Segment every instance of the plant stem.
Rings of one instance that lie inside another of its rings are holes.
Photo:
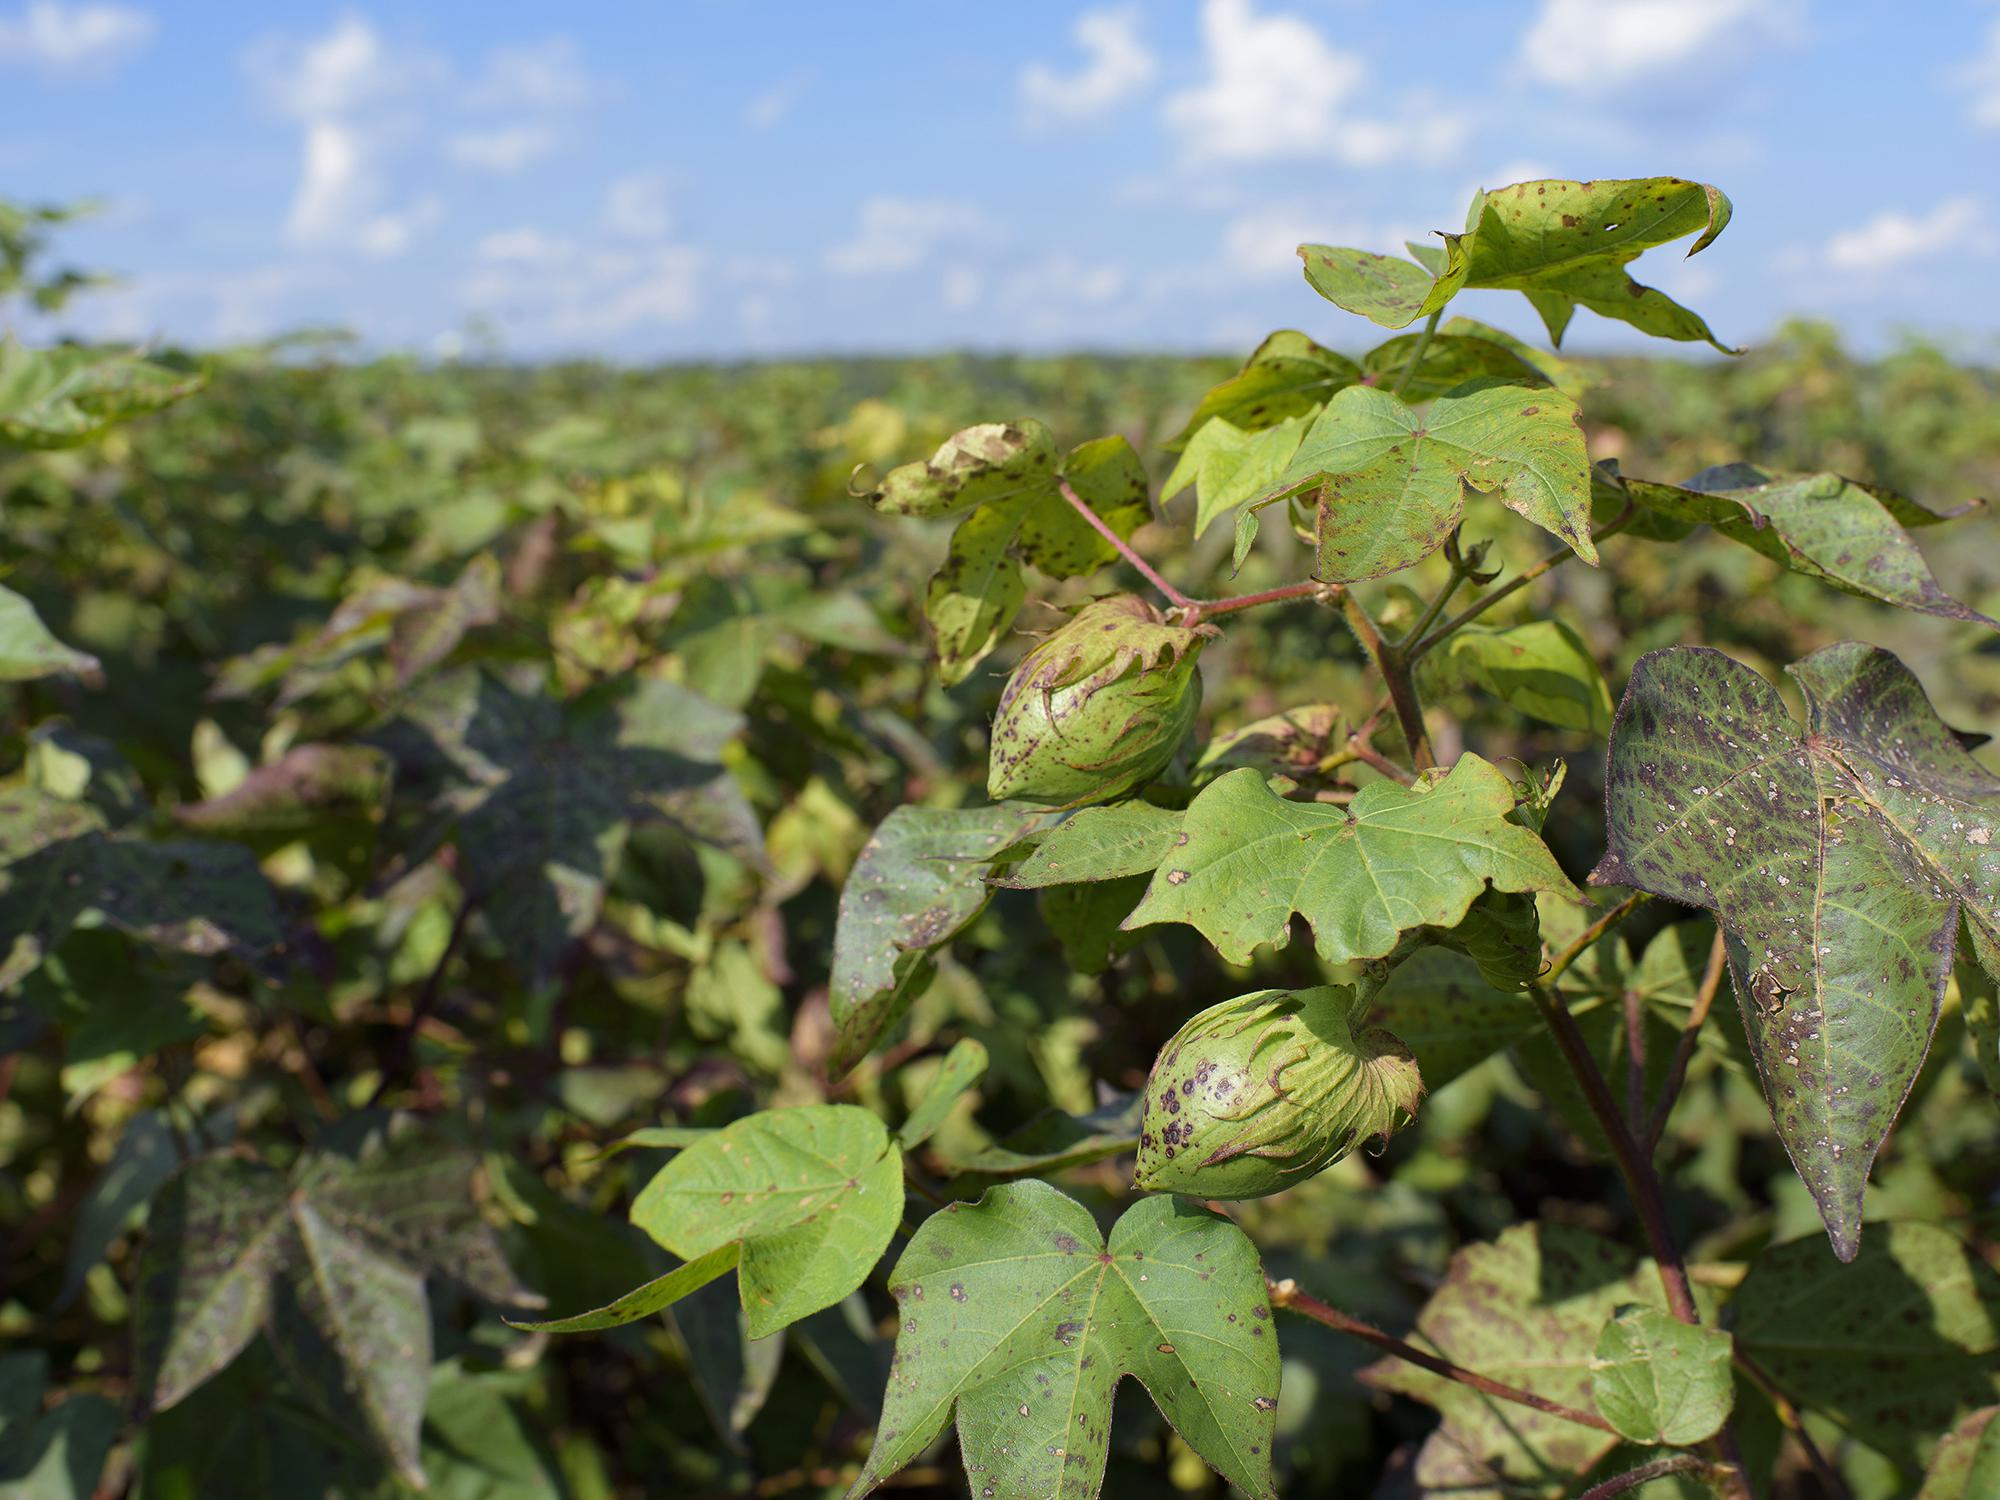
[[[1424,724],[1421,705],[1416,693],[1407,662],[1382,636],[1378,626],[1351,590],[1342,595],[1343,612],[1352,630],[1382,678],[1411,754],[1412,764],[1420,771],[1434,767],[1436,763]]]
[[[1692,1454],[1679,1454],[1642,1465],[1595,1485],[1580,1496],[1578,1500],[1607,1500],[1656,1479],[1708,1468],[1706,1461]]]
[[[1184,594],[1162,576],[1135,550],[1107,524],[1095,512],[1074,490],[1066,479],[1058,477],[1056,486],[1063,497],[1115,550],[1174,605],[1184,609],[1199,609],[1198,603]]]
[[[1563,548],[1550,554],[1507,583],[1491,591],[1437,628],[1407,652],[1407,660],[1413,664],[1440,642],[1512,594],[1576,555],[1573,549]],[[1592,532],[1592,543],[1604,540],[1626,528],[1637,515],[1637,503],[1630,502],[1615,518]]]
[[[1330,601],[1345,594],[1345,586],[1310,580],[1256,593],[1215,600],[1196,600],[1188,606],[1184,623],[1192,625],[1212,616],[1306,597],[1321,597]]]
[[[1780,1422],[1799,1443],[1826,1493],[1827,1500],[1851,1500],[1851,1493],[1843,1480],[1804,1427],[1802,1418],[1796,1406],[1762,1367],[1739,1348],[1734,1355],[1734,1365],[1762,1391],[1771,1404]]]
[[[1701,1031],[1717,995],[1726,966],[1726,947],[1722,931],[1718,928],[1702,978],[1658,1098],[1640,1138],[1641,1148],[1649,1158],[1656,1152],[1681,1088]]]
[[[1650,898],[1646,892],[1636,892],[1605,913],[1556,954],[1539,977],[1543,984],[1551,985],[1586,951],[1604,936],[1607,931]]]
[[[444,976],[460,944],[475,906],[474,900],[467,896],[462,898],[444,947],[407,1018],[391,1046],[391,1057],[385,1060],[380,1079],[363,1106],[364,1110],[373,1108],[379,1103],[395,1079],[407,1069],[414,1053],[415,1035],[433,1008],[440,992]]]
[[[1572,1408],[1457,1365],[1396,1338],[1309,1295],[1288,1280],[1266,1282],[1272,1306],[1290,1310],[1337,1331],[1356,1337],[1398,1358],[1493,1397],[1532,1408],[1567,1421],[1606,1432],[1616,1431],[1600,1416]]]
[[[1411,357],[1390,393],[1399,397],[1415,375],[1431,342],[1441,318],[1442,307],[1431,314],[1419,336]]]
[[[1395,649],[1408,659],[1413,645],[1431,625],[1468,576],[1465,570],[1454,566],[1452,574],[1415,623],[1397,644]]]
[[[1645,1042],[1645,998],[1638,988],[1627,988],[1623,994],[1627,1064],[1626,1071],[1627,1079],[1626,1117],[1629,1130],[1642,1142],[1648,1119],[1645,1094],[1646,1053]]]

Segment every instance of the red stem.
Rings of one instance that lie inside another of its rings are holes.
[[[1130,564],[1174,605],[1181,608],[1200,610],[1198,602],[1188,597],[1170,583],[1105,522],[1093,510],[1074,490],[1065,478],[1057,477],[1057,486],[1062,496],[1093,529],[1101,536]]]
[[[1717,995],[1726,966],[1726,948],[1722,931],[1718,927],[1705,970],[1659,1095],[1640,1139],[1641,1148],[1649,1158],[1656,1151],[1674,1107],[1701,1031]]]
[[[1212,616],[1294,599],[1318,596],[1330,600],[1340,597],[1344,590],[1344,585],[1306,581],[1256,593],[1215,600],[1194,601],[1189,624]]]

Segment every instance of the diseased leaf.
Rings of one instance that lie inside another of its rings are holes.
[[[629,831],[636,824],[664,823],[753,865],[763,865],[762,838],[755,815],[720,758],[744,723],[740,716],[657,677],[619,680],[571,704],[520,694],[491,675],[467,671],[432,679],[407,700],[402,715],[375,736],[397,763],[399,788],[428,806],[432,839],[455,838],[462,880],[515,960],[535,984],[547,982],[571,944],[594,925]]]
[[[1574,1408],[1589,1409],[1598,1337],[1606,1322],[1625,1304],[1658,1307],[1663,1297],[1654,1271],[1621,1247],[1565,1225],[1523,1224],[1505,1230],[1494,1243],[1469,1245],[1453,1256],[1443,1283],[1426,1304],[1408,1341],[1467,1368]],[[1472,1500],[1501,1496],[1557,1496],[1572,1493],[1572,1480],[1604,1458],[1618,1442],[1614,1436],[1530,1408],[1504,1403],[1392,1356],[1368,1367],[1361,1378],[1374,1387],[1415,1397],[1438,1409],[1444,1418],[1416,1455],[1415,1478],[1421,1493],[1463,1495]]]
[[[1755,672],[1708,648],[1678,648],[1650,653],[1636,667],[1612,732],[1606,794],[1609,852],[1590,878],[1597,883],[1629,885],[1712,911],[1724,927],[1743,1023],[1781,1139],[1818,1206],[1837,1254],[1851,1260],[1860,1239],[1863,1194],[1870,1165],[1925,1060],[1962,914],[1975,933],[2000,934],[2000,781],[1971,758],[1935,716],[1918,682],[1893,655],[1851,643],[1826,647],[1788,668],[1807,700],[1808,727],[1796,727],[1775,689]]]
[[[924,1221],[890,1277],[901,1320],[895,1360],[873,1451],[848,1497],[865,1496],[924,1451],[956,1413],[960,1452],[973,1494],[1095,1497],[1103,1483],[1115,1388],[1127,1375],[1140,1381],[1182,1438],[1231,1483],[1252,1496],[1274,1496],[1271,1465],[1280,1371],[1261,1268],[1251,1242],[1230,1221],[1177,1198],[1152,1196],[1128,1209],[1105,1242],[1087,1210],[1044,1183],[997,1186],[976,1204],[954,1204]]]
[[[1362,369],[1347,357],[1325,348],[1296,330],[1282,330],[1269,335],[1251,355],[1240,372],[1208,391],[1182,431],[1165,446],[1174,451],[1184,450],[1213,420],[1225,421],[1243,433],[1254,433],[1317,410],[1338,390],[1361,380]]]
[[[962,1038],[954,1044],[941,1063],[936,1075],[897,1133],[897,1142],[903,1150],[912,1150],[927,1140],[942,1125],[962,1096],[984,1076],[988,1063],[987,1048],[975,1038]]]
[[[1318,512],[1319,578],[1328,581],[1361,581],[1410,567],[1439,549],[1459,522],[1468,490],[1488,494],[1565,541],[1586,561],[1595,564],[1598,556],[1590,537],[1589,465],[1576,404],[1557,390],[1474,381],[1440,397],[1422,413],[1384,391],[1356,385],[1340,393],[1314,421],[1280,480],[1281,493],[1314,497]]]
[[[372,815],[390,789],[389,762],[380,751],[363,745],[305,744],[289,748],[279,759],[250,771],[236,786],[220,796],[175,808],[175,818],[184,826],[208,834],[257,834],[299,832],[315,828],[322,819],[341,814]]]
[[[1410,367],[1422,340],[1421,334],[1403,334],[1384,342],[1363,356],[1362,371],[1367,383],[1388,390],[1413,403],[1431,400],[1471,380],[1490,379],[1521,387],[1553,382],[1523,353],[1490,337],[1467,333],[1434,333],[1414,370]],[[1455,318],[1454,324],[1469,321]]]
[[[1045,821],[1048,810],[1020,802],[975,809],[945,810],[905,806],[893,811],[864,845],[842,891],[834,941],[828,1005],[839,1037],[828,1069],[833,1077],[844,1076],[869,1052],[930,980],[932,953],[958,933],[983,908],[990,894],[983,877],[987,861]]]
[[[69,447],[88,442],[113,426],[160,409],[200,390],[205,382],[202,375],[175,370],[139,358],[127,351],[75,346],[29,350],[11,337],[0,338],[0,444],[39,449]]]
[[[1650,1445],[1692,1446],[1714,1435],[1728,1418],[1734,1401],[1731,1337],[1725,1329],[1689,1326],[1659,1308],[1626,1307],[1605,1324],[1596,1346],[1591,1388],[1595,1408],[1629,1441]]]
[[[739,1245],[738,1280],[750,1338],[760,1338],[840,1300],[860,1285],[880,1258],[902,1218],[902,1156],[875,1115],[854,1106],[817,1105],[760,1112],[700,1139],[663,1167],[633,1203],[632,1221],[671,1252],[692,1263],[728,1245]]]
[[[1726,354],[1737,352],[1718,342],[1701,318],[1659,291],[1636,283],[1623,268],[1645,250],[1697,233],[1690,255],[1708,247],[1727,225],[1731,215],[1730,201],[1716,188],[1671,177],[1583,182],[1544,180],[1519,183],[1477,195],[1468,216],[1462,280],[1468,288],[1520,289],[1537,310],[1558,346],[1577,305],[1663,338],[1706,341]]]
[[[1135,799],[1103,806],[1085,808],[1035,838],[1030,854],[990,882],[997,887],[1031,889],[1083,882],[1110,881],[1153,871],[1167,856],[1181,828],[1183,813]]]
[[[1939,618],[2000,628],[1999,623],[1945,594],[1904,526],[1936,524],[1951,517],[1926,510],[1894,492],[1860,484],[1833,473],[1775,478],[1742,464],[1696,476],[1683,487],[1622,477],[1609,461],[1595,470],[1595,483],[1611,500],[1635,502],[1653,525],[1647,535],[1674,541],[1702,524],[1795,572],[1818,579],[1848,593]]]
[[[1944,1437],[1932,1455],[1923,1486],[1914,1500],[1977,1500],[1983,1496],[2000,1493],[2000,1427],[1993,1420],[2000,1412],[2000,1406],[1988,1406],[1969,1415]]]
[[[1449,638],[1444,651],[1428,656],[1439,676],[1455,677],[1484,690],[1525,715],[1555,726],[1601,736],[1608,734],[1613,716],[1613,702],[1596,662],[1582,639],[1567,625],[1552,617],[1501,629],[1463,628]]]
[[[1426,944],[1396,968],[1374,995],[1369,1021],[1393,1032],[1413,1052],[1427,1086],[1433,1093],[1488,1058],[1539,1030],[1539,1015],[1521,993],[1496,988],[1484,979],[1477,964],[1464,954]]]
[[[1879,1225],[1848,1266],[1826,1257],[1815,1237],[1768,1248],[1756,1258],[1734,1296],[1737,1344],[1803,1409],[1825,1414],[1869,1445],[1914,1469],[1916,1445],[1949,1428],[1972,1410],[1993,1404],[2000,1389],[2000,1277],[1952,1232],[1926,1223],[1890,1221]]]
[[[98,658],[64,645],[49,631],[27,598],[0,586],[0,682],[18,682],[58,675],[76,676],[95,685],[102,683],[102,669]]]
[[[1344,712],[1337,703],[1316,703],[1300,705],[1219,733],[1203,749],[1194,766],[1193,778],[1198,786],[1240,766],[1261,770],[1274,791],[1284,796],[1308,780],[1321,777],[1320,765],[1346,744]]]
[[[1311,244],[1298,246],[1306,280],[1316,291],[1345,310],[1365,317],[1384,327],[1399,328],[1440,311],[1465,282],[1468,267],[1460,236],[1444,235],[1443,261],[1434,270],[1394,257],[1351,248]]]
[[[969,427],[950,438],[929,461],[906,464],[892,470],[866,498],[880,513],[931,517],[967,514],[954,534],[947,562],[930,584],[926,607],[938,648],[940,676],[948,685],[961,681],[997,643],[1025,598],[1021,561],[1056,579],[1082,576],[1114,560],[1115,551],[1063,497],[1058,484],[1064,481],[1119,537],[1127,537],[1151,515],[1149,481],[1137,455],[1123,437],[1107,437],[1082,444],[1060,459],[1046,429],[1037,421]]]
[[[180,1158],[173,1132],[163,1112],[148,1110],[133,1116],[120,1134],[112,1155],[77,1212],[74,1232],[69,1243],[62,1286],[55,1303],[65,1307],[82,1290],[86,1276],[102,1260],[113,1241],[179,1167]]]
[[[1056,1111],[1046,1112],[1007,1135],[1002,1142],[948,1163],[963,1173],[1001,1178],[1049,1174],[1136,1151],[1144,1097],[1136,1093],[1112,1100],[1086,1116],[1073,1116]]]
[[[1537,835],[1509,819],[1517,801],[1509,779],[1480,757],[1468,753],[1444,776],[1422,791],[1380,781],[1365,788],[1345,807],[1282,800],[1251,767],[1231,772],[1204,788],[1187,810],[1180,843],[1154,876],[1145,898],[1126,926],[1182,921],[1199,929],[1229,963],[1246,963],[1259,945],[1284,945],[1294,911],[1307,918],[1320,955],[1331,964],[1385,956],[1414,927],[1456,925],[1484,889],[1578,894]]]

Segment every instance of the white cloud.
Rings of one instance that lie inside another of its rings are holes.
[[[577,254],[576,244],[569,239],[552,236],[534,227],[519,227],[488,234],[479,241],[475,252],[478,259],[487,262],[539,265],[556,264]]]
[[[1329,158],[1360,166],[1377,166],[1398,159],[1438,160],[1450,155],[1465,137],[1465,122],[1454,114],[1420,105],[1407,106],[1395,119],[1363,117],[1350,109],[1368,76],[1361,57],[1334,47],[1313,25],[1291,14],[1258,15],[1251,0],[1203,0],[1202,35],[1208,75],[1199,86],[1169,96],[1163,111],[1167,125],[1181,140],[1184,156],[1204,162],[1246,162],[1293,158]]]
[[[1825,247],[1825,262],[1837,271],[1859,274],[1881,273],[1915,261],[1966,251],[1968,247],[1981,251],[1993,248],[1993,239],[1982,204],[1970,194],[1943,200],[1927,214],[1916,216],[1897,210],[1882,211],[1860,226],[1834,234]]]
[[[1521,60],[1529,73],[1540,81],[1583,92],[1595,92],[1666,74],[1691,64],[1787,40],[1798,31],[1799,0],[1544,0],[1521,45]]]
[[[842,274],[867,275],[903,271],[923,264],[942,248],[976,238],[988,229],[984,215],[972,204],[946,200],[924,200],[882,196],[868,199],[860,205],[856,233],[850,241],[826,251],[827,266]]]
[[[608,189],[602,217],[606,230],[621,238],[640,240],[664,239],[670,231],[672,223],[668,181],[662,173],[647,173],[618,178]]]
[[[55,0],[34,0],[18,16],[0,17],[0,63],[14,63],[57,74],[105,73],[126,61],[150,42],[157,28],[153,15],[124,5],[105,3],[67,5]]]
[[[1299,274],[1300,266],[1295,247],[1306,242],[1369,246],[1371,233],[1359,225],[1341,222],[1321,212],[1299,204],[1273,204],[1251,209],[1234,217],[1224,228],[1221,246],[1222,259],[1231,272],[1247,277],[1268,279]]]
[[[445,144],[446,155],[459,164],[477,170],[506,175],[518,172],[549,155],[556,146],[556,133],[547,125],[523,124],[455,134]]]
[[[701,291],[707,263],[702,251],[675,245],[626,248],[582,247],[560,240],[529,241],[532,231],[510,231],[513,243],[494,246],[492,236],[482,248],[515,252],[489,256],[489,263],[467,279],[462,296],[468,309],[491,316],[525,343],[546,347],[570,348],[689,322],[703,310]]]
[[[1077,72],[1063,75],[1044,63],[1031,63],[1020,74],[1020,94],[1031,119],[1039,121],[1075,120],[1099,115],[1117,106],[1145,87],[1157,73],[1157,60],[1139,36],[1139,8],[1132,5],[1088,12],[1079,17],[1071,33],[1088,60]]]
[[[481,73],[465,89],[466,102],[477,108],[551,110],[569,109],[588,103],[597,90],[572,39],[557,36],[529,45],[501,48],[490,54]]]
[[[804,95],[812,83],[812,75],[808,70],[793,74],[752,97],[744,111],[745,120],[753,129],[766,130],[774,128],[786,118]]]
[[[946,308],[952,311],[966,311],[975,306],[981,298],[985,283],[983,275],[973,267],[955,266],[946,270],[941,287],[942,299]]]
[[[1960,79],[1971,95],[1970,117],[1975,124],[1983,128],[2000,130],[2000,17],[1996,17],[1988,28],[1983,50],[1977,58],[1961,72]]]

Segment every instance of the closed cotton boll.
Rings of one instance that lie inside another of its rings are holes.
[[[1352,987],[1322,986],[1298,991],[1263,990],[1229,1000],[1196,1015],[1161,1049],[1146,1089],[1135,1180],[1140,1189],[1227,1200],[1267,1196],[1305,1181],[1370,1139],[1387,1136],[1410,1121],[1424,1091],[1415,1060],[1400,1041],[1381,1027],[1354,1028]]]
[[[1020,799],[1061,805],[1107,801],[1151,780],[1165,768],[1193,726],[1202,694],[1196,659],[1214,627],[1171,625],[1155,608],[1133,595],[1118,595],[1095,601],[1025,655],[1007,684],[994,720],[989,758],[988,793],[995,800]]]

